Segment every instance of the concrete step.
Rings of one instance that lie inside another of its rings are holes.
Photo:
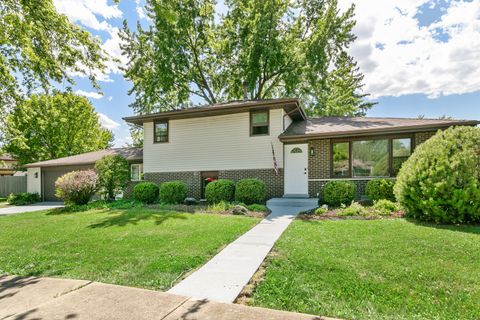
[[[318,206],[318,199],[316,198],[287,198],[283,197],[285,198],[273,198],[267,201],[267,207],[273,206],[294,207],[299,207],[306,208],[304,207],[314,208]]]

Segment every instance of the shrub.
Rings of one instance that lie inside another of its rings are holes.
[[[347,181],[330,181],[325,184],[323,191],[324,199],[325,203],[331,206],[339,206],[343,204],[346,205],[350,204],[354,200],[355,192],[356,187],[353,182]]]
[[[220,202],[209,205],[207,210],[213,212],[220,213],[224,212],[228,210],[233,206],[227,202],[223,201],[220,201]]]
[[[391,213],[400,211],[400,206],[396,203],[386,199],[382,199],[375,202],[373,206],[374,211],[381,215],[390,215]]]
[[[98,160],[95,165],[95,168],[99,177],[99,189],[104,198],[108,200],[115,200],[116,195],[124,191],[130,179],[129,163],[125,158],[119,155],[107,155]]]
[[[161,183],[159,192],[160,196],[160,201],[163,203],[172,204],[176,204],[181,203],[186,198],[187,192],[187,185],[182,181],[173,181],[169,182]]]
[[[133,198],[138,201],[149,204],[153,203],[157,201],[159,196],[159,188],[155,183],[149,182],[143,182],[134,186],[133,191]]]
[[[68,204],[73,204],[80,205],[87,204],[98,189],[99,178],[96,172],[92,170],[87,170],[83,171],[76,171],[70,172],[58,178],[55,183],[56,193],[55,191],[56,196]]]
[[[269,210],[265,205],[259,204],[252,204],[245,207],[250,211],[257,212],[268,212]]]
[[[258,179],[245,179],[238,181],[235,191],[235,201],[242,202],[248,205],[258,203],[264,203],[266,196],[266,186],[264,182]]]
[[[205,194],[206,200],[210,203],[217,203],[221,201],[226,201],[228,202],[233,201],[234,197],[235,189],[235,184],[233,181],[225,179],[221,179],[209,183],[205,189]]]
[[[403,165],[398,175],[394,190],[397,200],[406,211],[406,216],[418,219],[440,223],[464,223],[480,221],[480,128],[468,127],[455,127],[439,132],[424,143],[418,146],[415,151]]]
[[[328,212],[328,208],[323,206],[321,207],[320,207],[315,210],[315,214],[318,215],[322,215]]]
[[[395,181],[390,179],[374,179],[369,181],[366,185],[365,194],[373,201],[384,199],[394,201],[395,197],[393,192],[393,188],[395,184]]]
[[[38,202],[41,200],[39,195],[36,193],[32,193],[22,192],[24,193],[14,194],[10,194],[7,199],[7,202],[12,205],[20,206],[22,205],[26,205]]]
[[[338,216],[358,216],[367,215],[369,214],[369,210],[357,202],[352,202],[350,206],[340,209],[337,213]]]

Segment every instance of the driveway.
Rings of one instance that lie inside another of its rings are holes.
[[[41,202],[36,204],[21,206],[9,206],[2,208],[0,208],[0,216],[3,215],[8,215],[27,212],[39,211],[52,209],[62,207],[65,205],[61,202]]]

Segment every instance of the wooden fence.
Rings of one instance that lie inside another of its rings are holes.
[[[27,190],[27,176],[0,176],[0,197],[6,197],[10,194],[12,193],[16,194],[17,193],[26,192]]]

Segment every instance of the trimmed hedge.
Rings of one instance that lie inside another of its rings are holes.
[[[23,192],[24,193],[14,194],[10,194],[7,198],[7,203],[13,205],[19,206],[24,205],[26,205],[38,202],[41,200],[39,194],[35,193],[31,193]]]
[[[480,128],[470,127],[454,127],[443,131],[439,131],[436,135],[417,147],[415,151],[403,165],[398,175],[394,191],[398,201],[406,211],[406,215],[413,218],[440,223],[468,223],[480,221]]]
[[[354,183],[350,181],[330,181],[325,184],[323,191],[324,202],[330,206],[337,207],[341,205],[350,205],[354,199],[356,187]]]
[[[264,182],[258,179],[243,179],[238,181],[236,185],[235,194],[235,200],[244,204],[249,205],[257,203],[258,204],[264,203],[267,194],[266,190],[266,186]]]
[[[97,174],[94,170],[85,170],[83,171],[73,171],[65,174],[57,179],[55,183],[55,195],[66,203],[68,204],[83,205],[89,202],[98,189],[99,183],[99,178]]]
[[[172,181],[168,182],[161,183],[159,192],[160,196],[160,202],[168,204],[178,204],[183,202],[187,195],[187,185],[182,181]]]
[[[393,192],[394,184],[395,186],[395,181],[391,179],[374,179],[369,181],[366,185],[365,193],[372,201],[376,201],[384,199],[392,201],[395,201],[395,197]]]
[[[235,193],[235,183],[231,180],[224,179],[220,179],[209,183],[205,189],[205,197],[208,202],[212,204],[221,202],[222,201],[230,202],[233,201]]]
[[[149,182],[143,182],[134,186],[133,191],[133,198],[138,201],[149,204],[153,203],[157,201],[159,196],[159,188],[155,183]]]

